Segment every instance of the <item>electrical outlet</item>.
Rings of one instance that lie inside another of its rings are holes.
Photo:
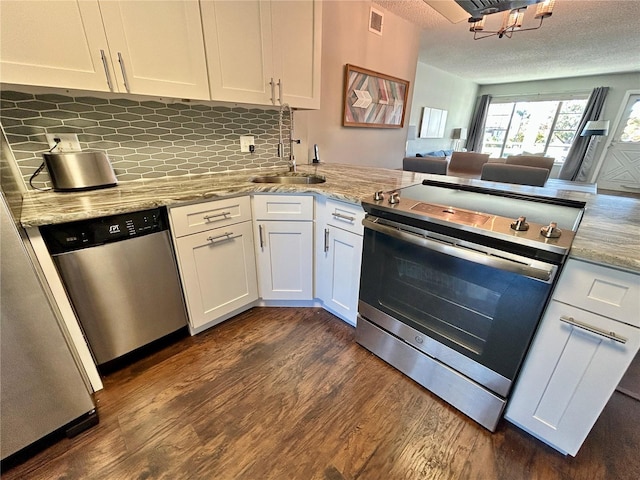
[[[54,153],[81,151],[81,148],[78,139],[77,134],[66,133],[62,133],[58,134],[52,133],[54,134],[45,134],[50,148],[52,148],[56,145],[55,138],[59,138],[60,142],[57,146],[53,151]]]
[[[253,154],[251,147],[255,145],[254,138],[254,136],[240,136],[240,148],[241,152],[247,153],[252,152]]]

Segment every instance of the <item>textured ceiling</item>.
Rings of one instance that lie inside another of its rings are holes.
[[[640,0],[557,0],[552,16],[545,20],[541,28],[533,31],[515,33],[511,39],[496,36],[474,41],[466,21],[453,24],[422,0],[372,0],[377,4],[399,16],[420,26],[422,30],[419,61],[479,84],[489,84],[623,72],[640,71]],[[539,23],[532,18],[535,7],[529,7],[523,27],[534,26]],[[500,22],[502,13],[488,17],[487,29]],[[436,0],[443,2],[453,2],[453,0]]]

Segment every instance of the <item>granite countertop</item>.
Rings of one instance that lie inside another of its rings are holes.
[[[299,165],[298,173],[314,173],[325,177],[327,182],[318,184],[260,184],[249,181],[255,176],[282,172],[283,168],[258,169],[219,173],[124,182],[115,187],[83,192],[27,192],[23,199],[21,222],[24,228],[80,220],[157,207],[191,203],[228,196],[259,192],[280,193],[318,193],[328,197],[355,203],[379,190],[387,191],[419,183],[426,178],[453,183],[475,185],[517,192],[586,202],[585,214],[574,240],[570,256],[576,258],[612,266],[640,273],[640,199],[592,194],[555,187],[551,188],[499,184],[477,180],[423,174],[407,171],[339,164]]]

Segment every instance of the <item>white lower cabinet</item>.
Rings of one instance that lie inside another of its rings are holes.
[[[505,418],[563,453],[575,456],[640,347],[640,329],[637,324],[639,303],[638,294],[640,276],[594,264],[569,259],[552,299],[543,318],[507,408]],[[617,318],[610,318],[600,313],[603,309],[608,312],[618,312]],[[570,298],[574,306],[558,300]],[[626,312],[634,312],[630,318]]]
[[[352,325],[356,325],[360,273],[362,244],[362,237],[327,224],[322,231],[324,247],[322,251],[318,252],[317,275],[317,296],[323,303],[324,307]]]
[[[254,225],[254,233],[259,291],[260,297],[265,300],[313,300],[313,197],[296,195],[257,195],[253,197]]]
[[[170,211],[175,239],[176,250],[192,334],[214,325],[247,308],[251,307],[258,298],[258,294],[252,223],[248,196],[244,197],[175,208]],[[205,222],[211,222],[215,225],[224,224],[215,228],[179,236],[184,232],[188,232],[192,225],[197,225],[196,230],[202,230],[201,222],[195,222],[194,217],[201,215]]]
[[[191,334],[198,333],[256,304],[259,299],[275,304],[294,305],[317,305],[320,299],[323,307],[352,325],[356,324],[360,274],[364,212],[359,205],[319,197],[315,213],[316,200],[313,195],[281,194],[256,194],[251,197],[235,197],[170,208],[169,213],[171,227],[189,318]],[[314,239],[314,217],[318,224],[317,237]]]
[[[325,308],[352,325],[356,326],[362,249],[362,220],[364,213],[360,206],[332,200],[327,200],[318,206],[318,225],[316,241],[316,297],[322,301]]]

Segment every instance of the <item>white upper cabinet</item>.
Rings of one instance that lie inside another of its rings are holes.
[[[272,73],[272,51],[270,11],[270,3],[258,1],[223,1],[201,0],[202,17],[208,62],[211,97],[223,101],[238,101],[257,104],[271,104],[276,91],[271,89]]]
[[[114,71],[97,1],[41,1],[1,0],[0,5],[0,80],[4,83],[9,83],[85,89],[100,91],[110,91],[106,71]]]
[[[255,0],[241,2],[201,0],[202,18],[208,63],[211,98],[216,100],[267,105],[278,105],[285,103],[298,108],[319,108],[320,96],[321,14],[321,2],[312,0],[282,1]]]
[[[207,72],[199,6],[197,0],[176,0],[157,2],[126,0],[121,1],[109,0],[100,0],[99,4],[112,58],[118,90],[122,92],[195,99],[209,99]]]
[[[315,109],[320,109],[320,77],[322,22],[322,1],[272,1],[272,23],[274,43],[274,79],[277,79],[276,88],[276,100],[278,104],[286,103],[293,107]]]
[[[3,0],[0,5],[2,35],[1,40],[1,82],[34,85],[197,99],[209,99],[207,72],[198,1],[194,0],[174,0],[160,2],[100,0],[21,1]]]

